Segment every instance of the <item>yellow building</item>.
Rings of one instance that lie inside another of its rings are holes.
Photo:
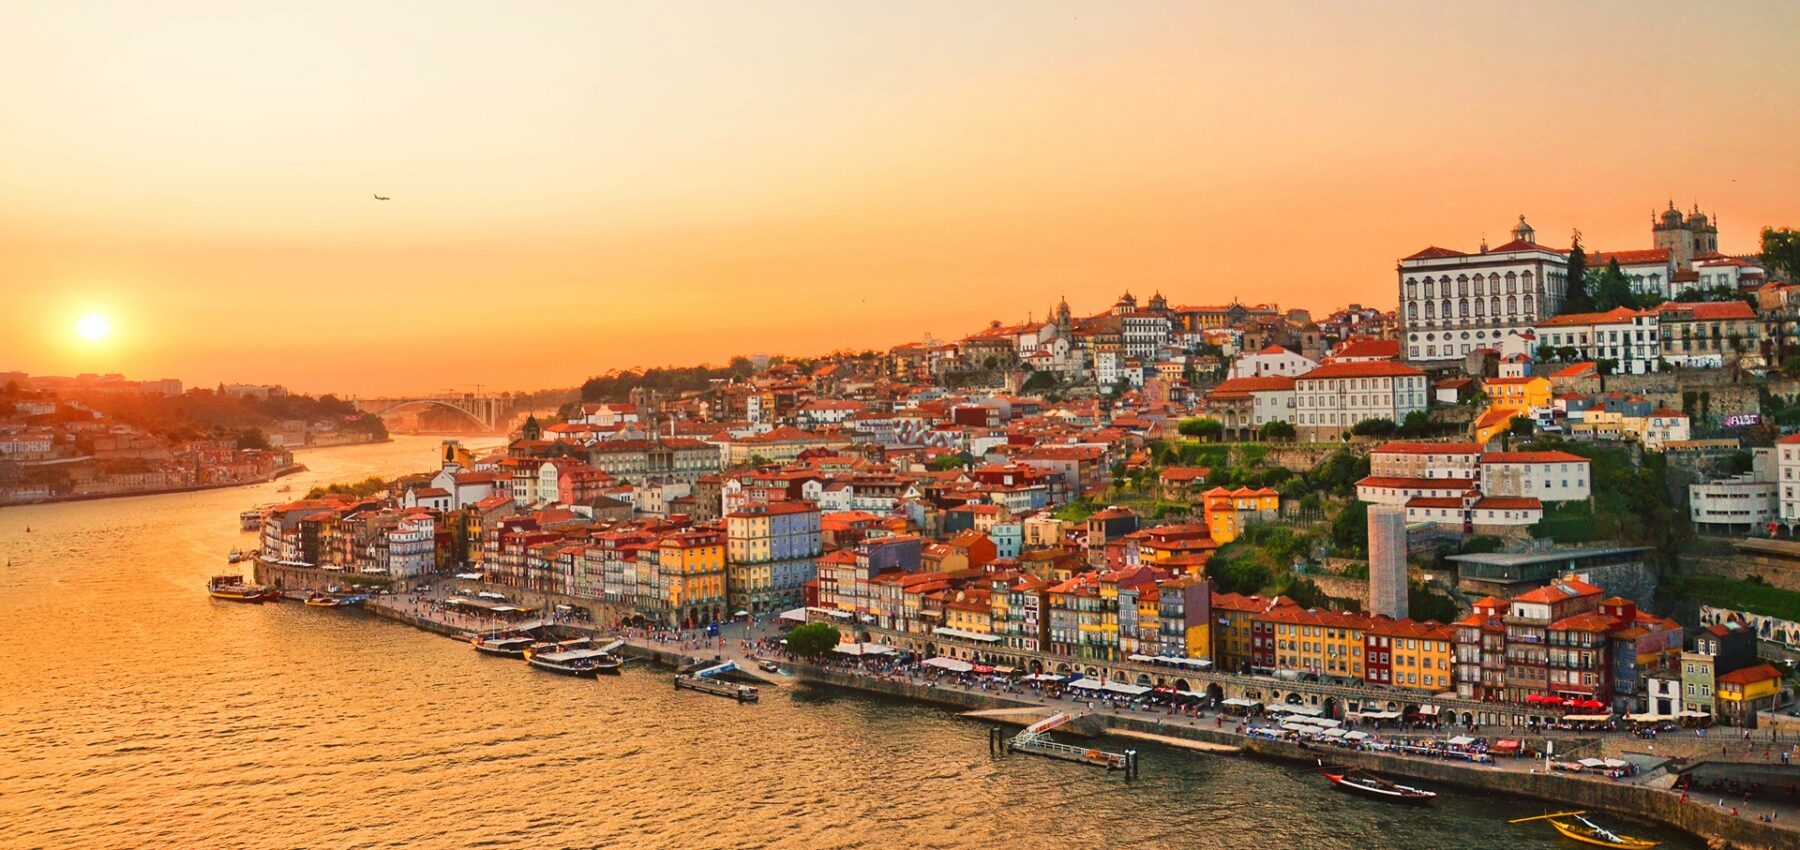
[[[1488,399],[1488,408],[1517,411],[1521,412],[1550,405],[1552,391],[1550,381],[1542,376],[1512,378],[1489,378],[1482,381],[1482,388]]]
[[[989,590],[969,590],[944,603],[945,625],[950,628],[972,633],[985,634],[992,634],[993,612]]]
[[[1406,619],[1392,620],[1379,619],[1372,622],[1367,634],[1365,650],[1365,680],[1368,684],[1437,693],[1454,689],[1453,670],[1454,629],[1449,626]]]
[[[667,597],[668,612],[673,623],[696,625],[724,619],[726,612],[726,564],[724,535],[717,530],[682,532],[666,535],[658,542],[657,553],[658,579],[668,588]]]
[[[1772,708],[1781,690],[1782,674],[1771,664],[1763,663],[1720,675],[1716,679],[1714,698],[1717,715],[1741,723],[1755,712]]]
[[[1279,670],[1303,670],[1325,675],[1360,679],[1364,677],[1364,646],[1366,629],[1370,621],[1368,617],[1337,612],[1300,609],[1296,607],[1279,609],[1252,617],[1254,622],[1260,622],[1273,633],[1274,649],[1272,666]]]

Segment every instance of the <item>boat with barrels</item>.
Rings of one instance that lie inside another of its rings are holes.
[[[259,604],[266,601],[279,601],[281,596],[279,591],[266,586],[247,582],[240,575],[221,575],[212,577],[208,583],[207,589],[212,598],[229,601]]]

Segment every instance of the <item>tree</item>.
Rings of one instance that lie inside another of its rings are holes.
[[[1608,358],[1603,358],[1595,361],[1595,367],[1598,374],[1602,376],[1609,376],[1616,373],[1618,362],[1616,359]]]
[[[841,642],[841,634],[835,626],[822,622],[814,622],[798,626],[789,632],[786,639],[788,651],[801,658],[816,658],[831,650]]]
[[[1596,311],[1607,311],[1619,307],[1638,308],[1637,293],[1632,289],[1630,278],[1623,273],[1616,258],[1612,258],[1606,268],[1590,275],[1589,287],[1593,293],[1592,300]]]
[[[1557,349],[1557,355],[1559,360],[1568,362],[1572,362],[1576,360],[1580,357],[1581,353],[1578,349],[1572,346],[1565,346]]]
[[[1373,436],[1382,437],[1391,436],[1396,431],[1398,426],[1390,419],[1384,418],[1364,419],[1351,427],[1351,434],[1358,436]]]
[[[1224,433],[1224,425],[1216,419],[1202,417],[1183,420],[1178,426],[1179,434],[1208,441],[1215,441]]]
[[[1534,358],[1541,362],[1550,362],[1558,359],[1558,352],[1556,347],[1547,342],[1538,345],[1535,351]]]
[[[1579,231],[1574,234],[1571,250],[1568,257],[1565,298],[1561,313],[1578,313],[1593,312],[1595,306],[1587,288],[1587,263],[1585,251],[1581,244]]]
[[[1224,593],[1257,594],[1269,582],[1270,576],[1265,568],[1249,559],[1214,556],[1206,566],[1207,576],[1216,591]]]
[[[1276,420],[1264,424],[1259,430],[1259,438],[1266,441],[1286,440],[1290,441],[1296,438],[1297,432],[1293,425],[1285,421]]]
[[[1423,436],[1431,430],[1432,425],[1429,414],[1422,410],[1409,411],[1396,433],[1402,436]]]
[[[928,464],[929,468],[935,471],[947,471],[962,468],[971,461],[970,456],[964,453],[956,453],[938,456]]]
[[[1764,228],[1761,235],[1761,255],[1762,263],[1769,273],[1771,279],[1781,279],[1789,281],[1800,281],[1800,231],[1787,228]]]
[[[1366,552],[1368,541],[1367,516],[1367,504],[1359,500],[1351,500],[1333,519],[1330,526],[1330,536],[1339,556],[1359,557]]]

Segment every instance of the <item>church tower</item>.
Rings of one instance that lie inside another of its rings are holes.
[[[1694,236],[1680,210],[1675,208],[1671,199],[1666,210],[1657,218],[1653,220],[1653,236],[1655,248],[1668,250],[1675,268],[1684,271],[1692,269],[1692,257],[1696,254]]]
[[[1070,308],[1064,296],[1055,310],[1055,322],[1059,330],[1059,335],[1066,337],[1072,329],[1072,318]]]
[[[1525,217],[1522,213],[1518,218],[1518,223],[1511,232],[1514,241],[1518,241],[1535,244],[1535,231],[1527,222]]]

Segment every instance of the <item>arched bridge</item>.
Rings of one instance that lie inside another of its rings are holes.
[[[500,430],[507,425],[514,406],[513,398],[462,393],[432,396],[357,399],[354,403],[359,410],[384,417],[405,409],[430,408],[448,409],[461,414],[464,418],[488,431]]]

